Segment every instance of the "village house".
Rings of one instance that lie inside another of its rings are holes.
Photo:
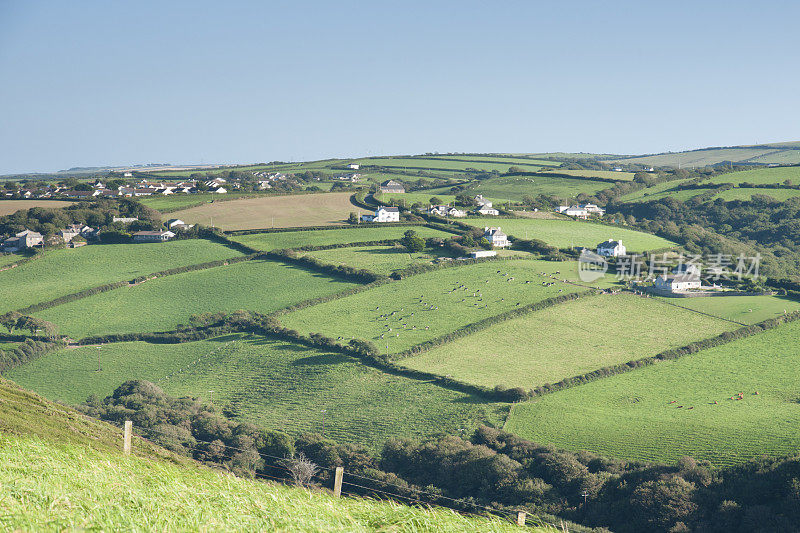
[[[697,289],[701,288],[701,281],[699,276],[691,274],[676,274],[671,275],[660,275],[655,280],[654,287],[659,290],[672,293],[680,292],[684,292],[691,289]]]
[[[118,217],[114,216],[111,221],[115,223],[117,222],[124,223],[122,224],[127,224],[138,221],[138,217]]]
[[[348,168],[354,170],[359,170],[360,166],[359,164],[352,164],[352,163],[348,165]]]
[[[187,224],[183,221],[179,219],[172,219],[167,222],[167,226],[170,230],[177,231],[186,231],[194,227],[194,224]]]
[[[402,183],[394,180],[389,180],[382,183],[380,187],[380,193],[405,193],[405,189]]]
[[[491,207],[491,201],[488,206],[484,205],[480,207],[476,211],[476,213],[481,215],[488,216],[499,216],[499,211]]]
[[[85,226],[78,224],[73,224],[64,229],[59,231],[57,235],[62,239],[64,243],[71,243],[72,239],[81,234],[82,230]]]
[[[610,239],[597,245],[597,254],[604,257],[617,257],[626,255],[626,247],[622,244],[621,240],[617,241]]]
[[[382,206],[375,210],[375,215],[361,215],[361,219],[365,222],[400,222],[400,207],[384,207]]]
[[[11,252],[29,248],[43,243],[43,237],[40,233],[29,230],[25,230],[3,241],[2,246],[3,251]]]
[[[170,231],[140,231],[132,234],[133,241],[137,243],[152,242],[162,242],[170,240],[172,238],[176,235]]]
[[[501,231],[501,227],[484,227],[484,236],[493,246],[500,247],[506,247],[511,246],[511,242],[508,239],[507,235]]]
[[[468,214],[464,211],[454,207],[443,205],[434,205],[429,208],[428,213],[434,215],[444,217],[450,217],[459,218],[464,217]]]
[[[491,208],[493,204],[492,203],[491,201],[485,199],[482,195],[478,194],[474,198],[476,205]]]
[[[605,210],[594,204],[588,203],[587,204],[567,206],[559,206],[558,212],[565,215],[583,219],[587,219],[591,215],[596,215],[601,216],[605,214]]]

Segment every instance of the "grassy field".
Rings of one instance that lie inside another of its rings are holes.
[[[381,351],[398,352],[417,344],[455,330],[464,325],[540,300],[584,289],[565,283],[556,283],[550,287],[542,286],[542,280],[553,281],[548,277],[542,277],[540,273],[562,270],[567,275],[573,272],[574,263],[524,260],[510,260],[498,262],[487,262],[466,266],[447,268],[411,277],[350,296],[297,311],[280,317],[285,326],[306,333],[316,332],[337,338],[360,338],[375,342]]]
[[[782,183],[790,179],[794,185],[800,184],[800,166],[794,166],[792,167],[783,167],[761,168],[750,170],[727,173],[716,176],[708,180],[712,183],[731,183],[738,184],[743,182],[747,182],[753,184],[765,184]]]
[[[424,437],[442,432],[457,433],[460,428],[470,431],[479,423],[502,424],[508,407],[421,381],[390,375],[371,368],[343,355],[318,351],[298,345],[251,336],[231,335],[211,340],[175,345],[162,345],[139,342],[109,344],[102,348],[103,371],[97,372],[98,348],[87,347],[53,353],[16,369],[8,375],[11,379],[51,399],[76,404],[95,394],[102,398],[111,393],[126,379],[145,379],[155,383],[174,396],[196,396],[207,399],[212,389],[214,404],[234,406],[240,419],[296,435],[306,432],[317,432],[341,442],[357,442],[378,449],[389,437]]]
[[[557,247],[566,248],[577,246],[584,246],[594,248],[598,244],[610,238],[617,240],[621,239],[629,252],[638,252],[675,246],[675,243],[654,235],[642,232],[600,224],[562,219],[558,220],[536,219],[531,218],[501,219],[488,218],[468,218],[463,221],[476,227],[495,226],[500,226],[505,233],[523,239],[538,239]]]
[[[76,202],[68,201],[44,200],[2,200],[0,203],[0,216],[12,214],[19,210],[37,207],[50,208],[62,208],[71,205]]]
[[[123,244],[111,245],[92,245],[79,248],[47,251],[44,256],[14,268],[0,272],[0,313],[50,300],[88,288],[111,282],[130,280],[139,276],[176,267],[235,257],[241,254],[222,245],[205,240],[194,239],[162,243]]]
[[[519,531],[519,527],[506,520],[468,517],[440,508],[430,509],[360,498],[334,498],[324,491],[300,489],[274,483],[248,480],[199,466],[180,466],[161,461],[124,457],[117,453],[101,452],[82,446],[0,434],[0,484],[4,489],[0,496],[0,528],[9,531],[280,531],[326,532],[337,531],[459,532],[464,531],[503,532]]]
[[[16,254],[0,254],[0,268],[13,263],[20,261],[23,257],[23,256]]]
[[[341,229],[263,233],[232,236],[231,240],[244,244],[255,249],[268,251],[268,250],[288,248],[311,245],[315,246],[345,243],[369,242],[388,239],[400,239],[409,228],[424,238],[432,237],[449,238],[454,234],[423,226],[369,227],[354,226]]]
[[[611,183],[580,178],[575,179],[535,175],[529,176],[498,177],[480,181],[466,192],[471,195],[480,194],[488,198],[516,201],[520,201],[526,195],[534,197],[540,194],[551,195],[566,198],[571,198],[581,193],[592,194],[610,187]]]
[[[231,192],[222,195],[210,193],[185,194],[159,195],[146,196],[137,198],[137,201],[149,207],[159,210],[184,208],[201,203],[210,203],[212,200],[221,202],[228,201],[239,198],[246,195],[251,196],[255,193],[241,193]],[[170,216],[164,218],[174,218]]]
[[[796,430],[800,422],[800,385],[796,379],[800,369],[800,321],[767,332],[722,346],[568,389],[514,406],[505,428],[525,438],[574,450],[585,450],[617,457],[670,463],[685,455],[709,460],[717,466],[738,463],[760,455],[794,455],[800,445],[800,433]],[[731,400],[740,392],[744,393],[742,400]]]
[[[697,314],[678,308],[665,306],[654,300],[626,294],[586,297],[509,320],[483,331],[441,346],[426,353],[402,360],[404,366],[443,375],[451,375],[457,379],[486,386],[502,385],[530,389],[608,366],[646,357],[736,328],[735,324]],[[631,324],[636,324],[636,335],[631,332]]]
[[[683,180],[672,180],[649,187],[638,190],[620,197],[619,200],[624,202],[645,201],[652,199],[657,199],[666,196],[672,196],[676,194],[681,194],[685,192],[689,192],[693,195],[702,193],[704,191],[679,191],[673,190],[679,185],[686,182]]]
[[[450,257],[443,248],[426,249],[422,252],[409,254],[404,247],[398,245],[393,247],[387,246],[376,246],[345,248],[308,252],[308,254],[327,263],[347,265],[356,268],[362,268],[387,275],[393,272],[407,267],[413,263],[430,263],[435,259],[441,257]],[[497,255],[501,257],[518,256],[529,256],[527,252],[507,250],[499,250]]]
[[[130,332],[147,332],[171,330],[179,323],[185,323],[190,315],[204,312],[231,311],[245,309],[267,313],[300,301],[341,291],[356,285],[278,262],[268,261],[248,261],[227,266],[180,274],[148,281],[135,286],[124,287],[45,310],[35,315],[59,325],[61,333],[77,338],[96,334]]]
[[[267,197],[218,202],[175,212],[170,215],[171,218],[178,218],[188,223],[198,223],[218,227],[228,230],[251,229],[277,227],[294,227],[336,224],[343,224],[351,212],[367,212],[350,203],[351,192],[345,193],[328,193]]]
[[[774,189],[752,188],[734,188],[722,192],[714,196],[714,198],[721,198],[726,201],[739,200],[750,201],[753,195],[757,195],[768,196],[782,202],[792,198],[800,196],[800,190],[794,189]]]
[[[706,313],[729,320],[733,320],[745,324],[753,324],[783,315],[785,311],[789,313],[800,310],[800,303],[778,296],[731,296],[727,297],[670,298],[656,298],[666,302]]]
[[[443,170],[458,172],[463,172],[470,168],[482,171],[490,171],[495,170],[506,173],[511,166],[519,166],[531,171],[539,170],[543,166],[540,162],[533,160],[522,162],[510,162],[502,159],[494,161],[485,161],[471,160],[467,161],[432,158],[428,159],[422,158],[374,158],[354,161],[363,165],[374,165],[386,168],[415,170],[420,169]],[[550,167],[552,162],[545,162]],[[468,156],[460,159],[470,159]]]
[[[489,156],[466,154],[460,155],[441,155],[435,156],[435,159],[444,160],[463,160],[479,162],[489,162],[498,164],[502,166],[517,166],[530,165],[556,167],[560,166],[561,162],[557,161],[553,161],[531,157]]]
[[[551,170],[560,174],[566,174],[579,177],[585,177],[590,178],[594,177],[607,179],[611,179],[619,181],[632,181],[635,173],[631,172],[617,171],[589,170],[578,170],[560,169],[557,170],[545,169],[545,171]]]
[[[739,147],[708,149],[636,157],[616,160],[623,164],[637,164],[657,166],[666,166],[692,168],[714,165],[726,161],[743,162],[764,156],[768,161],[777,149],[768,147],[743,146]],[[800,155],[800,151],[795,151]]]

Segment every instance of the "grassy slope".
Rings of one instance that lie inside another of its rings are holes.
[[[633,230],[593,223],[568,220],[554,220],[521,218],[515,219],[471,218],[464,221],[477,227],[492,226],[500,226],[505,233],[519,238],[538,239],[557,247],[566,248],[573,246],[585,246],[593,248],[599,243],[611,238],[616,239],[621,239],[629,252],[641,252],[649,250],[675,246],[675,243],[654,235]]]
[[[539,272],[569,268],[573,264],[526,260],[512,260],[441,269],[380,286],[354,295],[294,312],[279,318],[286,326],[304,332],[319,332],[333,337],[362,338],[375,342],[381,351],[385,351],[388,342],[390,352],[401,351],[419,343],[453,331],[464,325],[516,308],[518,303],[522,305],[560,295],[559,291],[574,292],[584,289],[565,283],[557,283],[550,287],[542,287]],[[467,290],[451,290],[466,284]],[[379,315],[397,313],[385,319]],[[482,297],[474,296],[477,291],[481,291]]]
[[[175,345],[162,345],[139,342],[110,344],[102,348],[103,371],[97,372],[98,348],[87,347],[53,353],[13,370],[8,377],[50,398],[75,404],[83,401],[92,393],[104,398],[127,379],[146,379],[157,384],[173,396],[196,396],[208,399],[208,391],[214,390],[213,399],[216,405],[234,404],[241,419],[266,427],[280,429],[296,435],[305,432],[320,432],[341,442],[358,442],[378,449],[389,437],[423,437],[441,432],[456,433],[462,428],[470,430],[480,423],[502,424],[507,407],[421,381],[390,375],[365,366],[354,359],[301,346],[252,336],[231,335],[211,340]]]
[[[559,169],[551,171],[580,177],[596,177],[608,179],[613,179],[619,181],[632,181],[635,173],[631,172],[594,170],[580,170]],[[546,171],[550,169],[545,169]]]
[[[402,360],[403,365],[486,386],[502,385],[529,389],[611,365],[618,364],[645,357],[735,328],[735,324],[700,315],[678,308],[665,306],[657,301],[626,294],[584,298],[513,319],[417,356]],[[631,335],[631,325],[636,323],[637,333]]]
[[[709,149],[629,158],[618,160],[624,164],[638,164],[658,166],[668,166],[690,168],[712,165],[726,161],[741,162],[767,155],[775,152],[777,148],[742,146],[740,147]]]
[[[523,162],[506,161],[502,159],[493,161],[460,161],[433,158],[429,159],[421,158],[375,158],[355,161],[364,165],[375,165],[398,169],[406,168],[411,169],[422,169],[464,171],[469,168],[485,171],[497,170],[501,172],[506,172],[510,166],[519,166],[531,171],[535,171],[541,168],[543,164],[552,165],[552,162],[544,162],[533,160],[527,160]],[[466,156],[458,159],[472,159]]]
[[[764,168],[728,173],[716,176],[709,180],[710,183],[732,183],[736,184],[744,182],[755,184],[782,183],[789,178],[796,185],[800,184],[800,166],[794,167],[782,167]]]
[[[103,245],[94,245],[73,249],[65,249],[46,252],[44,256],[15,268],[0,272],[0,313],[49,300],[85,289],[111,282],[129,280],[139,276],[171,268],[234,257],[241,254],[222,245],[198,239],[160,243]]]
[[[714,196],[714,198],[721,198],[726,201],[739,200],[750,201],[753,195],[760,195],[769,196],[779,201],[783,201],[800,196],[800,190],[794,189],[774,189],[752,188],[736,188],[724,191]]]
[[[296,267],[273,261],[248,261],[233,265],[186,273],[153,280],[134,286],[124,287],[45,310],[35,315],[58,324],[61,332],[77,339],[89,335],[109,333],[163,331],[172,329],[179,323],[185,323],[190,315],[204,312],[227,311],[246,309],[262,312],[269,312],[303,300],[337,292],[355,286],[355,284],[331,278]]]
[[[796,378],[800,370],[800,323],[796,322],[761,334],[688,356],[561,391],[514,407],[505,428],[525,438],[575,450],[587,450],[608,455],[632,459],[672,462],[684,455],[709,460],[718,465],[738,463],[759,455],[782,455],[795,453],[800,444],[797,428],[800,423],[800,387]],[[740,392],[744,393],[744,400],[730,400]]]
[[[612,183],[580,178],[573,179],[534,175],[530,176],[500,177],[483,180],[476,186],[469,189],[468,194],[481,194],[488,198],[519,201],[526,195],[534,197],[540,194],[553,195],[563,197],[573,197],[581,193],[593,194],[612,185]]]
[[[674,188],[683,183],[683,180],[673,180],[654,185],[654,186],[641,189],[622,196],[618,199],[623,202],[646,201],[656,199],[666,196],[672,196],[686,192],[692,193],[692,195],[701,193],[704,191],[675,191]]]
[[[775,296],[736,296],[734,297],[680,298],[663,298],[666,302],[706,313],[723,318],[747,324],[754,324],[770,318],[774,318],[784,314],[784,310],[791,313],[800,309],[800,303],[789,299]]]
[[[394,271],[402,269],[414,263],[430,263],[438,257],[451,257],[443,248],[428,248],[424,252],[409,254],[403,246],[377,246],[342,248],[310,252],[306,254],[315,257],[326,263],[341,264],[358,268],[364,268],[387,275]],[[513,256],[529,256],[527,252],[508,250],[498,250],[498,256],[502,257]]]
[[[111,425],[85,416],[68,407],[51,402],[29,391],[23,389],[13,382],[0,378],[0,435],[32,436],[64,444],[76,444],[85,445],[101,451],[120,451],[122,444],[122,430]],[[133,453],[144,457],[165,459],[183,464],[190,463],[187,459],[175,455],[155,446],[144,443],[136,447]],[[2,500],[0,495],[0,508],[3,508]],[[0,470],[4,462],[0,461]],[[2,524],[2,515],[0,515],[0,524]]]
[[[259,250],[267,250],[297,247],[307,245],[324,245],[346,243],[368,242],[389,239],[398,239],[403,237],[404,233],[410,229],[423,237],[430,237],[449,238],[453,234],[422,226],[415,226],[411,227],[357,227],[342,229],[264,233],[234,236],[230,239]]]
[[[428,510],[393,503],[356,498],[335,499],[325,492],[298,489],[272,483],[263,483],[237,478],[204,468],[184,467],[95,451],[85,447],[25,438],[0,435],[0,484],[4,489],[0,494],[0,528],[13,531],[76,530],[121,531],[405,531],[519,531],[518,527],[499,519],[469,518],[444,509]]]

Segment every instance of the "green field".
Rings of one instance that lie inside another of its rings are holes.
[[[460,155],[441,155],[435,156],[435,159],[444,160],[460,160],[480,162],[489,162],[497,164],[501,166],[517,166],[530,165],[556,167],[560,166],[562,162],[542,159],[538,159],[534,157],[518,157],[496,156],[489,156],[466,154]]]
[[[0,268],[7,265],[17,262],[25,257],[17,254],[0,254]]]
[[[524,438],[574,450],[586,450],[615,457],[672,463],[684,455],[710,460],[715,465],[738,463],[762,455],[795,455],[800,445],[800,401],[800,384],[797,379],[800,369],[800,321],[767,332],[722,346],[550,394],[514,407],[505,428]],[[742,400],[729,399],[740,392],[745,393]],[[638,327],[633,326],[630,334],[639,335]]]
[[[764,184],[783,183],[787,180],[791,180],[793,185],[800,185],[800,166],[795,166],[791,167],[783,167],[761,168],[750,170],[733,172],[722,174],[714,177],[709,181],[712,183],[732,183],[737,184],[745,182],[753,184]],[[798,155],[800,155],[800,150],[798,150]]]
[[[561,174],[566,174],[579,177],[585,177],[590,178],[594,177],[608,179],[612,179],[618,181],[632,181],[635,173],[631,172],[602,170],[578,170],[560,169],[550,171],[552,171]],[[544,169],[547,171],[551,169]]]
[[[565,283],[556,283],[550,287],[541,286],[544,278],[540,273],[562,270],[565,276],[574,273],[574,263],[525,260],[488,261],[468,266],[447,268],[414,276],[350,296],[293,312],[280,318],[285,326],[306,333],[316,332],[337,338],[360,338],[375,342],[381,351],[398,352],[422,342],[453,331],[464,325],[534,302],[566,293],[585,289]],[[466,285],[466,290],[457,288]]]
[[[335,244],[345,244],[403,238],[405,231],[412,230],[424,238],[431,238],[436,237],[445,239],[453,236],[454,234],[423,226],[395,226],[393,227],[349,227],[341,229],[246,234],[231,237],[231,240],[238,242],[255,249],[267,251],[276,249],[293,248],[304,246],[321,246]]]
[[[628,194],[620,196],[619,200],[623,202],[646,201],[653,199],[658,199],[662,197],[689,192],[697,195],[704,191],[677,191],[673,189],[688,180],[673,180],[660,183],[650,187],[643,188]]]
[[[488,329],[441,346],[423,354],[401,360],[404,366],[443,375],[450,375],[459,380],[491,387],[498,385],[530,389],[605,367],[643,358],[736,328],[733,324],[678,308],[665,306],[652,299],[624,294],[585,297],[497,324]],[[631,334],[631,324],[636,324],[636,335]]]
[[[730,161],[735,162],[748,162],[759,158],[763,162],[771,162],[776,155],[777,149],[766,144],[759,146],[747,146],[723,148],[704,149],[684,152],[659,154],[614,160],[622,164],[639,164],[644,165],[692,168],[702,167]],[[794,150],[789,150],[789,154],[795,154],[795,158],[800,159],[800,151]]]
[[[118,452],[99,452],[85,445],[67,445],[61,441],[45,441],[27,436],[0,434],[0,484],[4,489],[0,496],[0,528],[6,531],[278,531],[329,532],[333,531],[454,532],[468,531],[497,533],[519,531],[520,527],[500,518],[468,517],[443,508],[421,508],[390,501],[383,502],[365,498],[336,498],[324,491],[295,488],[277,483],[238,478],[228,473],[192,465],[177,465],[167,461],[125,457]],[[543,533],[546,528],[532,528],[532,533]],[[547,531],[555,533],[555,528],[546,527]],[[142,446],[137,438],[134,446]]]
[[[512,162],[503,160],[487,161],[481,161],[471,160],[467,161],[430,158],[372,158],[353,161],[363,165],[372,165],[387,168],[414,170],[422,169],[443,170],[457,172],[463,172],[469,169],[475,169],[481,171],[489,171],[496,170],[500,172],[507,172],[510,166],[519,166],[531,171],[539,170],[543,165],[552,166],[553,162],[540,162],[533,160],[522,162]],[[469,159],[467,156],[459,159]]]
[[[580,178],[573,179],[547,176],[529,175],[525,176],[499,177],[482,180],[469,188],[467,194],[473,195],[480,194],[488,198],[516,201],[521,201],[524,196],[536,197],[540,194],[551,195],[564,198],[570,198],[582,193],[591,195],[601,190],[611,187],[612,183]]]
[[[85,289],[113,282],[130,280],[139,276],[172,268],[234,257],[241,254],[222,245],[205,240],[192,239],[162,243],[125,244],[107,245],[92,245],[74,249],[62,249],[45,252],[44,256],[15,268],[0,272],[0,313],[47,301]]]
[[[589,222],[568,220],[556,220],[527,218],[501,219],[488,218],[470,218],[463,220],[467,223],[480,228],[487,226],[500,226],[505,233],[521,239],[539,239],[551,245],[561,248],[568,248],[576,246],[583,246],[594,248],[600,243],[609,239],[621,240],[629,252],[641,252],[650,250],[678,246],[674,243],[655,235],[633,230]]]
[[[800,303],[783,297],[782,296],[739,296],[717,297],[673,298],[656,298],[668,303],[699,311],[722,318],[746,324],[755,324],[771,318],[775,318],[783,315],[785,311],[789,313],[800,310]]]
[[[421,381],[390,375],[368,367],[349,357],[255,336],[230,335],[211,340],[174,345],[163,345],[140,342],[108,344],[101,349],[103,371],[97,372],[98,347],[86,347],[49,354],[10,372],[10,379],[51,399],[76,404],[95,394],[102,398],[110,394],[126,379],[143,379],[154,382],[172,396],[195,396],[208,399],[210,389],[216,405],[233,405],[239,418],[267,428],[279,429],[295,435],[307,432],[321,433],[340,442],[356,442],[377,448],[390,437],[425,437],[442,432],[457,433],[460,428],[470,431],[479,423],[501,424],[507,407]]]
[[[734,188],[722,192],[714,196],[715,199],[720,198],[726,201],[739,200],[750,201],[753,195],[769,196],[781,202],[800,196],[800,190],[796,189],[776,189],[754,188]]]
[[[110,333],[166,331],[174,329],[177,324],[186,322],[190,315],[206,312],[229,311],[244,309],[265,313],[308,299],[341,291],[357,284],[334,279],[296,267],[273,261],[248,261],[227,266],[180,274],[148,281],[135,286],[120,288],[45,310],[35,315],[59,325],[61,333],[77,339],[90,335]]]
[[[351,267],[368,269],[374,272],[388,275],[393,272],[407,267],[413,263],[430,263],[434,260],[441,257],[451,257],[443,248],[426,249],[422,252],[409,254],[403,246],[377,246],[342,248],[310,252],[307,254],[327,263],[346,265]],[[498,250],[498,257],[521,256],[528,256],[527,252],[507,250]]]
[[[142,204],[157,210],[174,209],[181,209],[204,203],[209,203],[213,200],[216,201],[227,201],[245,196],[255,196],[255,193],[242,193],[231,192],[224,194],[203,193],[189,194],[155,195],[142,197],[138,197],[137,201]],[[166,216],[165,219],[170,217]]]

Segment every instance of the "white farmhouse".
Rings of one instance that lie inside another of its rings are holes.
[[[492,203],[491,201],[485,199],[482,195],[478,194],[474,198],[476,205],[491,208],[493,204]]]
[[[493,246],[500,247],[506,247],[511,246],[511,242],[508,239],[507,235],[501,231],[501,227],[484,227],[484,236]]]
[[[354,170],[359,170],[360,166],[359,164],[354,164],[352,163],[348,165],[348,168]]]
[[[692,289],[699,289],[701,286],[701,281],[699,276],[691,274],[678,274],[676,275],[661,275],[657,277],[654,284],[655,288],[662,291],[674,293],[677,292],[683,292]]]
[[[366,222],[399,222],[400,219],[398,207],[388,207],[382,206],[375,211],[374,215],[362,215],[362,220]]]
[[[133,241],[137,243],[148,242],[162,242],[167,241],[176,236],[172,231],[140,231],[133,234]]]
[[[481,215],[488,216],[499,216],[499,211],[491,207],[491,201],[488,206],[484,205],[477,209],[476,213]]]
[[[597,245],[597,254],[604,257],[617,257],[626,255],[626,249],[621,240],[617,241],[610,239]]]

